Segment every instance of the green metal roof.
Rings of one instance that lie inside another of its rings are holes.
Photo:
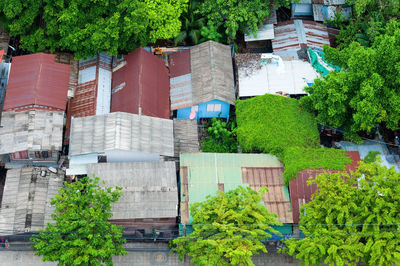
[[[206,153],[184,153],[180,155],[181,179],[181,200],[183,203],[186,199],[184,185],[185,181],[184,180],[182,167],[187,167],[187,176],[189,201],[189,205],[195,202],[200,202],[205,200],[207,195],[216,195],[218,190],[218,183],[224,183],[224,191],[228,191],[237,188],[239,185],[244,186],[249,186],[242,183],[242,167],[283,167],[282,163],[275,156],[267,154],[238,154]],[[190,224],[193,218],[189,217],[189,222]],[[185,215],[182,211],[182,217]]]

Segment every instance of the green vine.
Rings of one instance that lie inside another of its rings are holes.
[[[228,124],[216,118],[211,118],[211,125],[207,129],[207,137],[202,141],[201,146],[203,152],[229,153],[237,153],[236,130],[236,123],[232,122]]]

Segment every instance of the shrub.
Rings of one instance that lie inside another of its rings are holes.
[[[203,152],[231,153],[237,153],[237,143],[235,138],[236,134],[236,126],[235,122],[228,124],[216,118],[211,118],[211,126],[206,129],[208,134],[205,140],[202,141],[201,147]]]

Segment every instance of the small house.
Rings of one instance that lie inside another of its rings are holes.
[[[284,224],[275,228],[283,234],[291,234],[293,219],[288,187],[283,184],[283,166],[277,157],[267,154],[228,154],[206,153],[184,153],[180,155],[180,165],[181,201],[180,205],[181,215],[180,234],[188,234],[193,230],[191,225],[192,219],[189,208],[191,203],[205,201],[207,195],[217,195],[217,191],[228,191],[239,186],[250,187],[257,191],[261,186],[265,186],[270,190],[265,195],[263,199],[263,203],[270,212],[278,215],[278,220]],[[277,235],[273,238],[280,238]]]
[[[122,196],[118,201],[112,204],[112,215],[110,222],[120,225],[125,226],[125,232],[140,238],[145,238],[170,239],[173,235],[177,235],[177,225],[176,220],[178,213],[178,193],[175,162],[126,162],[124,163],[110,163],[88,164],[88,175],[100,177],[106,183],[102,186],[118,186],[122,187]]]
[[[173,124],[172,120],[120,112],[77,118],[72,118],[71,127],[69,151],[69,169],[67,169],[67,175],[82,175],[87,174],[87,164],[92,163],[118,162],[153,161],[159,161],[162,156],[174,156]]]
[[[191,49],[178,52],[171,54],[169,58],[170,80],[170,88],[171,110],[177,110],[176,118],[183,119],[199,120],[205,118],[219,117],[229,120],[229,115],[230,105],[234,105],[235,97],[235,89],[233,73],[232,56],[232,51],[229,46],[210,41],[207,42],[191,47]]]
[[[51,171],[46,167],[33,167],[32,166],[16,169],[8,169],[0,209],[0,230],[3,235],[10,235],[18,233],[37,232],[41,229],[44,229],[48,222],[52,223],[51,215],[54,211],[55,207],[51,205],[51,199],[55,197],[59,188],[63,187],[64,179],[64,172],[53,169]]]
[[[170,91],[169,84],[169,75],[168,70],[165,64],[161,59],[145,50],[141,46],[134,51],[125,56],[114,64],[112,78],[111,105],[111,112],[125,112],[133,114],[169,119],[170,117],[170,108],[169,95]]]

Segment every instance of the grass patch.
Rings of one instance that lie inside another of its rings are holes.
[[[272,154],[277,156],[285,166],[284,178],[287,185],[292,178],[296,177],[299,170],[323,168],[333,170],[345,170],[345,164],[351,162],[344,150],[328,149],[320,149],[320,143],[319,134],[316,121],[313,115],[300,108],[298,100],[279,96],[267,94],[246,100],[239,100],[236,102],[237,134],[237,138],[241,147],[244,152],[252,152],[257,151]]]

